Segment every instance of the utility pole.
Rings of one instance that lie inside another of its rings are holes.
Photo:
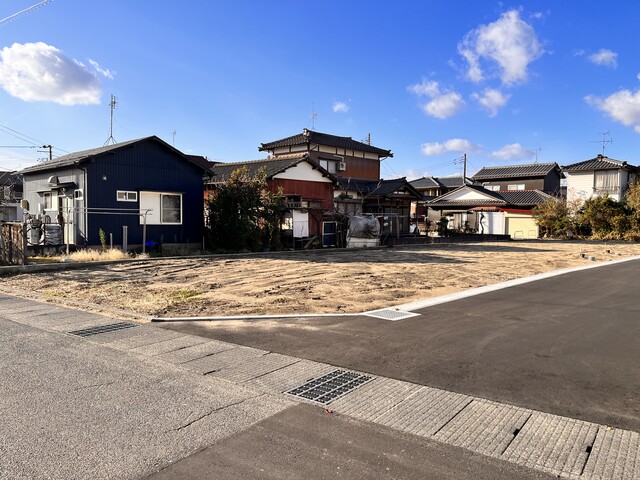
[[[49,159],[50,162],[52,159],[52,145],[44,145],[40,148],[43,148],[48,149]]]
[[[463,185],[466,185],[467,167],[467,155],[465,152],[463,155]]]

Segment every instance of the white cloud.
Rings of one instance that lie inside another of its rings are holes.
[[[593,96],[586,96],[585,101],[589,104],[608,114],[614,120],[626,126],[633,126],[636,132],[640,134],[640,89],[633,93],[629,90],[623,89],[605,98],[601,98]]]
[[[640,73],[637,74],[637,79],[640,80]]]
[[[589,56],[589,60],[593,63],[597,65],[604,66],[615,69],[617,66],[617,53],[607,49],[601,49],[597,52]]]
[[[423,80],[420,84],[416,84],[408,87],[408,91],[418,96],[423,96],[432,97],[436,96],[440,94],[440,88],[438,82],[432,81]]]
[[[488,112],[490,117],[495,117],[499,109],[503,108],[507,103],[511,95],[506,95],[496,89],[485,89],[481,95],[477,93],[474,93],[470,96],[475,100]]]
[[[10,47],[3,48],[0,52],[0,86],[11,95],[26,101],[51,101],[62,105],[95,104],[100,103],[101,87],[96,75],[79,62],[69,58],[60,50],[43,42],[21,44],[15,43]]]
[[[481,145],[473,144],[466,139],[454,138],[444,141],[443,143],[435,142],[422,144],[421,149],[422,153],[426,156],[430,156],[441,155],[447,152],[464,152],[468,153],[475,152],[481,149]]]
[[[108,69],[104,69],[95,61],[89,58],[89,62],[92,67],[100,74],[109,79],[113,80],[116,72],[112,72]]]
[[[450,92],[434,98],[430,101],[422,106],[424,112],[433,117],[441,119],[445,119],[452,116],[463,107],[465,103],[460,94],[454,92]]]
[[[490,157],[505,161],[522,160],[531,158],[536,155],[533,150],[522,147],[518,142],[513,144],[509,144],[504,146],[498,150],[494,151],[489,154]]]
[[[348,112],[350,108],[348,104],[344,102],[339,102],[337,101],[333,103],[333,112],[340,113],[346,113]]]
[[[536,33],[532,26],[521,19],[519,11],[511,10],[502,14],[500,18],[494,22],[487,25],[482,25],[469,32],[458,45],[458,53],[464,57],[468,64],[467,77],[474,82],[479,82],[485,78],[480,61],[485,59],[498,69],[498,75],[506,86],[526,81],[528,74],[527,69],[529,64],[541,56],[544,51],[538,40]]]
[[[444,119],[451,117],[461,109],[465,103],[460,94],[454,91],[441,88],[438,82],[423,80],[421,84],[412,85],[406,89],[419,97],[428,97],[430,100],[420,106],[426,114],[435,118]]]

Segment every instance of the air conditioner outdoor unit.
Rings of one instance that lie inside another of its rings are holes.
[[[346,169],[346,162],[339,162],[338,165],[338,171],[345,171]]]

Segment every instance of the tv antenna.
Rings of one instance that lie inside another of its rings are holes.
[[[602,135],[603,136],[602,140],[594,141],[590,142],[593,143],[600,143],[602,146],[602,154],[604,157],[606,145],[614,143],[612,138],[607,139],[607,137],[610,137],[610,131],[605,131],[607,132],[599,132],[595,133],[598,135]]]
[[[537,164],[539,160],[539,154],[543,148],[539,147],[535,149],[533,149],[533,151],[535,156],[535,160],[534,163]]]
[[[177,130],[173,130],[171,133],[172,137],[172,146],[175,146],[175,137],[177,132],[175,131]]]
[[[315,110],[314,104],[312,104],[312,112],[310,117],[311,121],[311,130],[315,130],[315,120],[318,116],[317,112]]]
[[[115,144],[117,143],[112,134],[113,132],[113,114],[115,107],[116,109],[117,102],[116,98],[112,93],[111,98],[111,100],[109,104],[110,108],[110,130],[108,139],[106,141],[103,146],[107,146],[111,144]]]

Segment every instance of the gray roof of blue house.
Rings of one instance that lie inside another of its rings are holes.
[[[476,174],[472,176],[472,180],[493,180],[530,177],[545,177],[550,171],[557,170],[560,174],[560,167],[555,163],[538,163],[522,165],[496,166],[482,167]]]
[[[622,161],[609,158],[601,154],[591,159],[561,167],[563,170],[569,172],[602,170],[623,169],[633,171],[640,171],[638,167],[629,164],[625,161]]]
[[[291,136],[270,142],[262,143],[259,148],[259,151],[268,151],[280,147],[315,144],[360,151],[371,153],[387,157],[393,157],[393,153],[389,150],[382,149],[359,141],[354,140],[350,137],[340,136],[304,129],[302,133]]]
[[[151,141],[158,142],[166,148],[173,150],[176,154],[185,158],[185,160],[198,166],[204,170],[207,170],[203,166],[196,162],[191,158],[173,147],[156,136],[151,136],[118,143],[106,146],[85,150],[75,152],[49,160],[37,164],[23,169],[19,173],[27,173],[57,169],[57,168],[80,164],[88,161],[93,158],[103,155],[115,152],[142,142]]]

